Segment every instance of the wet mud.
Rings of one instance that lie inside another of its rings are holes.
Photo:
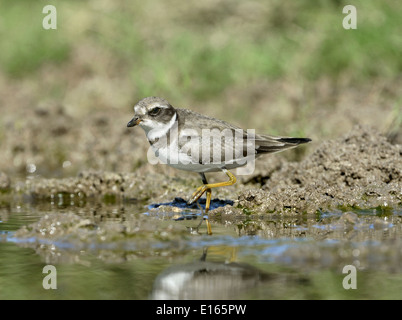
[[[209,215],[253,213],[260,214],[313,214],[328,210],[343,208],[367,209],[381,207],[384,211],[402,207],[402,146],[390,143],[385,136],[374,130],[366,127],[355,127],[352,131],[337,139],[313,143],[310,148],[315,149],[300,162],[291,162],[273,155],[258,159],[256,169],[252,175],[240,177],[238,183],[232,187],[214,189],[213,209],[220,202],[231,201],[228,205],[211,210]],[[196,173],[176,176],[160,172],[153,172],[145,166],[131,173],[120,173],[100,171],[83,171],[75,177],[56,179],[47,179],[39,177],[32,177],[22,182],[12,184],[5,173],[0,174],[0,187],[4,190],[11,190],[35,201],[47,199],[53,201],[59,197],[69,197],[78,201],[89,199],[97,199],[103,201],[139,202],[153,205],[165,202],[180,210],[196,209],[195,205],[189,207],[182,203],[175,203],[174,198],[188,199],[200,182]]]

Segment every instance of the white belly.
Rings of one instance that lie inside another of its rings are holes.
[[[198,172],[205,172],[220,171],[226,165],[223,163],[216,163],[202,164],[198,162],[194,162],[193,160],[187,153],[179,152],[176,142],[171,142],[170,146],[156,147],[152,146],[151,148],[161,164],[166,164],[174,168],[187,171]],[[155,163],[154,161],[150,161],[151,163]]]

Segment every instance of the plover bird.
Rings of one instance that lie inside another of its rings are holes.
[[[205,215],[209,211],[211,200],[212,188],[234,185],[236,178],[229,170],[245,166],[263,154],[275,153],[298,146],[300,144],[308,142],[312,139],[273,136],[262,134],[255,134],[254,130],[244,130],[227,122],[203,115],[190,110],[174,108],[167,100],[157,97],[148,97],[139,101],[134,107],[134,117],[128,122],[127,127],[133,127],[137,125],[143,128],[153,151],[161,162],[178,169],[199,173],[203,183],[192,195],[188,203],[191,204],[197,201],[206,192]],[[204,173],[223,171],[228,177],[229,181],[209,184]],[[210,223],[206,218],[208,234],[212,234]]]

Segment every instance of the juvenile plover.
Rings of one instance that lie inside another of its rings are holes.
[[[191,204],[197,201],[206,192],[205,214],[209,211],[211,199],[211,188],[234,185],[236,178],[229,170],[244,166],[263,154],[274,153],[295,147],[312,140],[308,138],[297,138],[273,136],[262,134],[255,134],[253,130],[244,130],[227,122],[203,115],[187,109],[175,109],[167,100],[157,97],[148,97],[139,101],[134,107],[134,117],[128,122],[127,127],[133,127],[137,125],[143,128],[153,151],[160,161],[175,168],[199,173],[203,183],[192,195],[188,203]],[[204,173],[223,171],[228,177],[229,181],[209,184]],[[208,234],[212,234],[210,223],[206,218]]]

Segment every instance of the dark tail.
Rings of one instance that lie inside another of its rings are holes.
[[[276,141],[292,144],[297,145],[310,142],[312,140],[308,138],[281,138]]]
[[[306,143],[312,140],[308,138],[302,138],[280,137],[276,137],[264,135],[261,139],[255,139],[257,154],[274,153],[283,151],[287,149],[295,148],[300,144]]]

